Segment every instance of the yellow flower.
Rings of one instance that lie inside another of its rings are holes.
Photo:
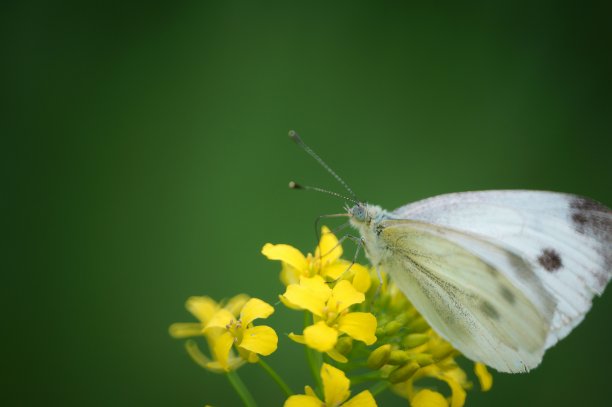
[[[204,334],[216,336],[212,349],[212,353],[224,369],[229,370],[229,356],[233,345],[244,360],[253,363],[258,361],[258,355],[268,356],[275,351],[277,347],[278,338],[275,331],[267,326],[253,326],[252,322],[259,318],[266,318],[274,312],[274,308],[260,299],[252,298],[246,302],[240,313],[238,320],[233,313],[225,309],[218,310],[210,320],[204,330]]]
[[[350,282],[346,280],[339,281],[332,290],[319,275],[311,278],[301,277],[299,284],[292,284],[288,286],[285,293],[281,296],[281,300],[290,307],[310,311],[314,316],[314,324],[305,328],[302,335],[289,334],[290,338],[299,343],[303,343],[312,348],[322,352],[327,352],[329,356],[340,362],[346,362],[346,358],[334,349],[340,335],[345,334],[368,345],[373,344],[376,340],[375,334],[377,325],[376,318],[371,313],[357,312],[348,312],[351,305],[362,303],[365,299],[364,294],[356,290]]]
[[[249,299],[248,295],[240,294],[235,296],[225,303],[218,303],[209,297],[203,296],[192,296],[186,302],[185,307],[200,321],[193,323],[175,323],[170,326],[169,331],[170,335],[179,339],[203,336],[208,343],[209,349],[213,349],[220,333],[210,332],[204,335],[204,329],[209,322],[217,312],[223,309],[232,315],[237,316],[240,310]],[[195,342],[190,340],[185,345],[188,353],[193,360],[204,368],[217,373],[221,373],[227,370],[234,370],[241,366],[245,361],[241,358],[236,356],[232,353],[229,354],[227,360],[223,365],[217,360],[212,360],[202,353],[198,346]]]
[[[327,227],[323,226],[319,243],[314,256],[310,253],[305,256],[301,251],[289,245],[281,244],[276,245],[268,243],[262,248],[262,254],[271,260],[280,260],[282,265],[280,279],[286,286],[299,283],[301,277],[311,277],[319,275],[331,282],[339,278],[352,278],[356,288],[361,292],[366,292],[370,286],[369,270],[361,265],[351,263],[341,258],[343,251],[338,239]]]
[[[339,406],[350,407],[369,407],[377,405],[371,393],[367,390],[361,392],[351,399],[347,400],[350,396],[350,392],[349,387],[350,383],[344,372],[328,364],[324,363],[320,372],[324,390],[324,401],[320,400],[309,386],[305,387],[305,395],[294,395],[289,397],[284,404],[285,407],[333,407]]]
[[[186,309],[196,317],[201,322],[193,323],[175,323],[171,325],[169,329],[170,335],[176,338],[185,338],[203,335],[203,330],[215,313],[221,309],[225,309],[237,317],[239,311],[250,298],[244,294],[240,294],[233,297],[225,304],[216,302],[208,296],[192,296],[187,300],[185,305]]]

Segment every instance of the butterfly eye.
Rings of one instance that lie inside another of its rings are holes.
[[[350,213],[352,217],[353,217],[358,221],[362,221],[362,222],[366,220],[366,212],[364,207],[360,205],[355,205],[350,209]]]

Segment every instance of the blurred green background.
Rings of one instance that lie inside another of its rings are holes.
[[[186,297],[206,294],[218,299],[245,292],[273,303],[283,288],[278,280],[279,265],[265,260],[259,251],[265,242],[290,243],[308,252],[314,245],[313,220],[319,214],[340,212],[343,203],[331,197],[287,190],[289,179],[340,190],[333,180],[286,138],[287,130],[296,129],[349,183],[359,196],[390,209],[435,194],[455,191],[506,188],[548,189],[584,194],[612,206],[611,138],[612,134],[612,68],[610,2],[533,2],[450,4],[419,2],[181,2],[128,4],[124,2],[23,2],[2,6],[4,105],[2,139],[6,259],[3,274],[5,405],[120,406],[231,406],[240,404],[224,377],[200,369],[187,356],[180,341],[171,339],[166,330],[172,322],[193,320],[183,307]],[[546,354],[543,365],[527,375],[496,375],[491,393],[469,392],[467,406],[566,405],[606,404],[612,350],[612,293],[605,294],[576,331]],[[301,348],[281,335],[280,350],[268,359],[296,389],[310,383]],[[256,365],[239,371],[262,405],[280,405],[284,397]],[[300,324],[301,314],[279,309],[268,321],[283,335]],[[381,405],[407,405],[393,396],[381,399]]]

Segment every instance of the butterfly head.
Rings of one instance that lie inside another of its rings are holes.
[[[382,215],[382,210],[379,206],[373,205],[369,205],[365,203],[358,203],[351,207],[347,207],[347,211],[351,219],[351,221],[355,226],[360,225],[364,225],[369,226],[373,221],[377,221]]]

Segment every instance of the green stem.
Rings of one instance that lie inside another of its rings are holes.
[[[229,371],[226,375],[232,386],[244,403],[245,407],[258,407],[253,397],[242,381],[238,375],[236,371]]]
[[[323,394],[322,388],[323,389],[320,373],[322,365],[322,354],[309,347],[305,345],[306,356],[311,373],[315,383],[315,391],[320,398]],[[305,328],[311,325],[313,321],[310,313],[307,311],[305,311],[304,326]]]
[[[391,385],[391,383],[385,380],[379,382],[372,386],[369,390],[370,392],[374,397],[388,389]]]
[[[380,372],[376,371],[375,372],[363,374],[361,375],[357,375],[350,378],[351,386],[363,383],[368,381],[381,380],[381,376]]]
[[[287,396],[290,396],[294,394],[290,388],[282,379],[276,372],[276,371],[260,358],[259,360],[259,364],[268,374],[276,383]]]

